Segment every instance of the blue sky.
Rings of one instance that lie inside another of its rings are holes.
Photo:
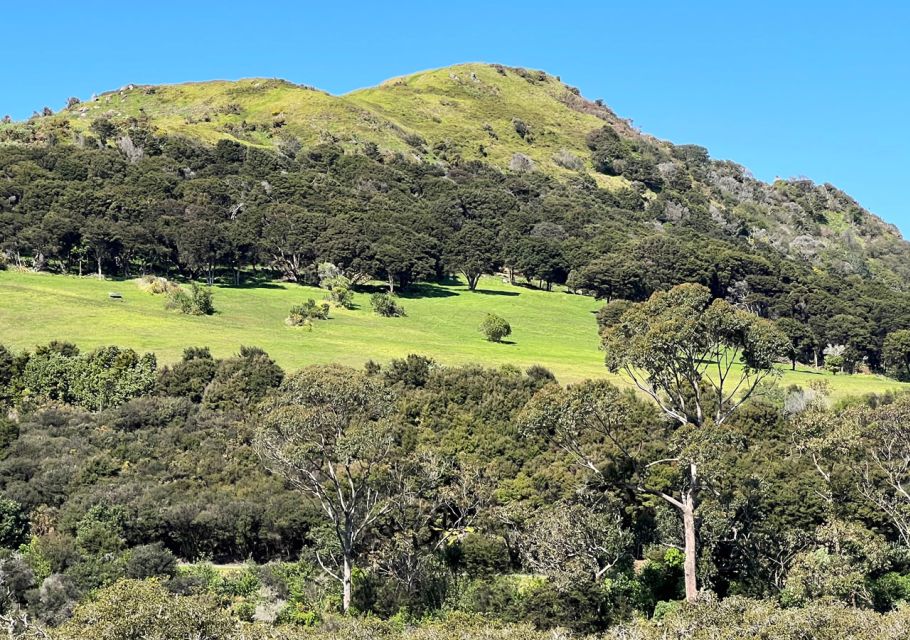
[[[340,94],[400,74],[467,61],[486,61],[544,69],[580,88],[587,97],[600,98],[643,130],[674,142],[704,144],[714,157],[737,160],[761,179],[802,175],[841,186],[872,211],[910,233],[907,175],[910,163],[910,2],[609,2],[317,2],[54,2],[5,4],[0,14],[0,113],[23,119],[46,104],[57,110],[71,94],[82,98],[130,83],[157,83],[256,76],[280,77]]]

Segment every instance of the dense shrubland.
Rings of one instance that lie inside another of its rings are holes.
[[[830,408],[823,389],[779,389],[768,385],[770,358],[787,344],[771,323],[710,297],[709,289],[685,286],[626,310],[606,326],[604,342],[610,366],[652,372],[641,384],[658,402],[601,380],[564,388],[544,369],[444,367],[418,355],[357,371],[335,366],[314,366],[286,376],[260,349],[245,347],[234,357],[216,361],[204,347],[187,349],[182,362],[160,369],[140,356],[107,348],[83,355],[74,345],[55,343],[26,354],[0,350],[0,396],[10,412],[2,422],[0,473],[0,575],[9,588],[1,607],[11,624],[51,626],[60,637],[127,637],[124,625],[146,625],[158,633],[220,638],[527,638],[561,626],[567,635],[601,634],[615,638],[740,637],[758,624],[769,637],[858,637],[905,633],[909,622],[898,604],[910,598],[910,504],[904,496],[910,403],[907,397],[873,397]],[[711,385],[700,366],[686,371],[685,349],[699,348],[721,359],[738,345],[757,378],[744,384],[752,397]],[[105,400],[56,387],[56,377],[32,375],[52,364],[74,374],[88,390],[139,374],[144,383],[114,387]],[[658,356],[647,358],[649,333],[628,333],[640,324],[638,314],[677,329]],[[687,542],[684,506],[694,505],[695,553]],[[700,594],[696,604],[683,603],[690,568]],[[687,382],[680,385],[659,375],[674,366]],[[690,465],[698,464],[698,492]]]

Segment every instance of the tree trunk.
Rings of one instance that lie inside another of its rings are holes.
[[[97,274],[99,279],[103,279],[102,266],[102,261],[100,257],[98,257],[97,260]]]
[[[343,565],[343,610],[346,615],[349,611],[352,597],[352,566],[351,559],[345,554]]]
[[[697,563],[696,558],[696,536],[694,511],[691,494],[684,497],[684,508],[682,512],[684,531],[685,554],[684,567],[684,571],[686,598],[687,602],[696,602],[698,590],[697,586],[696,567]]]
[[[696,602],[698,593],[696,567],[697,569],[697,538],[695,516],[695,497],[697,489],[697,466],[693,462],[690,466],[690,485],[687,491],[682,496],[683,507],[682,512],[684,531],[684,543],[685,549],[684,572],[686,598],[687,602]]]

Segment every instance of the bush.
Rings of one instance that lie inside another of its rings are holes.
[[[480,326],[480,330],[486,337],[488,341],[497,342],[501,342],[503,338],[511,335],[511,326],[505,319],[494,314],[488,314]]]
[[[124,640],[128,638],[143,638],[149,640],[163,640],[177,638],[191,638],[228,640],[240,637],[235,624],[220,607],[215,599],[202,596],[173,596],[156,581],[121,580],[115,584],[100,590],[93,599],[78,606],[72,619],[58,631],[58,636],[61,640],[91,638],[98,640]]]
[[[517,172],[529,172],[534,170],[535,166],[534,161],[523,153],[514,153],[509,165],[510,169]]]
[[[9,499],[0,497],[0,548],[15,549],[27,542],[29,531],[29,519],[27,510],[19,502]]]
[[[172,577],[177,574],[177,561],[173,554],[159,543],[137,546],[130,551],[129,558],[126,565],[125,573],[128,578],[143,579],[161,576]]]
[[[329,313],[329,305],[326,303],[317,304],[314,299],[308,299],[304,304],[296,305],[291,308],[289,315],[284,322],[291,326],[305,326],[310,324],[314,320],[324,320],[328,319]]]
[[[563,168],[570,170],[580,170],[584,168],[584,161],[564,148],[553,156],[554,163]]]
[[[137,285],[142,291],[156,295],[163,294],[168,294],[181,289],[178,284],[163,277],[159,277],[151,275],[147,275],[142,277],[137,281]]]
[[[370,301],[371,306],[374,312],[383,317],[398,317],[407,315],[404,310],[390,294],[382,293],[376,293],[371,296]]]
[[[353,293],[347,285],[337,284],[326,294],[326,299],[338,307],[348,309],[352,309],[354,305],[353,298]]]
[[[165,305],[166,309],[176,309],[185,314],[192,315],[212,315],[215,311],[213,304],[213,295],[209,287],[202,287],[192,282],[190,291],[188,294],[184,288],[179,288],[168,293]]]

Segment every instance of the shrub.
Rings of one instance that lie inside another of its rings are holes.
[[[383,317],[396,317],[405,316],[406,314],[402,306],[398,304],[396,300],[389,294],[383,293],[376,293],[371,296],[370,301],[371,306],[374,312]]]
[[[0,497],[0,547],[11,549],[15,549],[28,541],[29,525],[28,511],[18,501]]]
[[[581,159],[564,148],[553,156],[554,163],[563,168],[570,170],[580,170],[584,168],[584,163]]]
[[[530,128],[525,122],[518,118],[512,118],[512,124],[514,129],[519,136],[523,139],[530,141],[529,137],[531,132],[530,133]]]
[[[488,341],[497,342],[501,342],[503,338],[511,335],[511,326],[505,319],[494,314],[487,314],[480,326],[480,330],[486,337]]]
[[[177,572],[177,562],[173,554],[159,543],[136,546],[130,551],[125,570],[126,577],[140,579],[162,576],[173,577]]]
[[[305,303],[292,307],[288,316],[285,321],[289,326],[305,326],[310,324],[314,320],[324,320],[328,319],[329,311],[329,305],[326,303],[317,304],[314,299],[308,299]]]
[[[509,165],[510,169],[517,172],[529,172],[534,170],[535,166],[534,161],[523,153],[514,153]]]
[[[168,293],[165,305],[166,309],[176,309],[188,315],[212,315],[215,311],[213,303],[213,295],[209,287],[202,287],[192,282],[189,294],[182,288],[178,288]]]
[[[78,606],[72,619],[57,632],[61,640],[71,639],[94,638],[98,640],[119,640],[129,638],[144,638],[148,640],[163,640],[171,638],[191,638],[228,640],[240,637],[235,624],[213,598],[201,596],[173,596],[153,578],[145,581],[122,580],[113,585],[100,590],[93,599]]]
[[[156,295],[161,294],[168,294],[180,289],[179,285],[163,277],[159,277],[151,275],[147,275],[138,279],[137,285],[142,291]]]

